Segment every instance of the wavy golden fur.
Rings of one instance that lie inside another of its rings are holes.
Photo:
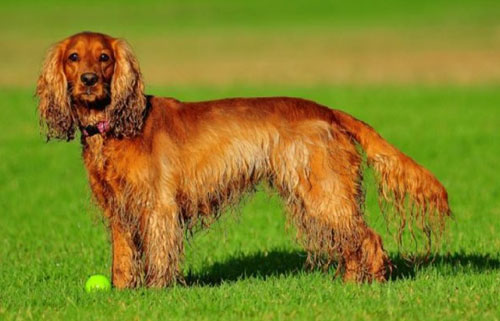
[[[363,217],[363,196],[362,183],[363,158],[357,145],[364,149],[368,163],[377,172],[381,204],[393,204],[402,232],[413,220],[429,239],[441,233],[445,218],[450,214],[446,190],[433,175],[387,142],[368,125],[338,110],[333,110],[310,101],[294,98],[241,98],[192,103],[183,102],[170,98],[146,96],[137,61],[126,42],[102,34],[85,32],[70,37],[55,45],[49,52],[37,85],[40,118],[48,138],[71,140],[80,128],[84,160],[93,194],[109,223],[113,249],[112,277],[114,286],[120,288],[135,287],[143,284],[156,287],[168,286],[182,277],[180,268],[185,230],[210,221],[263,180],[273,187],[285,201],[290,220],[296,224],[300,240],[309,254],[307,264],[327,267],[336,261],[346,280],[358,281],[385,280],[390,263],[379,236],[367,226]]]

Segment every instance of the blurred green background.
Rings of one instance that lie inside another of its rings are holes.
[[[33,86],[44,52],[49,45],[72,34],[85,30],[98,31],[127,39],[136,50],[149,86],[160,86],[206,84],[212,86],[218,84],[249,83],[296,84],[300,86],[322,83],[334,84],[359,83],[482,83],[499,81],[500,36],[499,25],[500,1],[490,0],[362,1],[267,1],[263,0],[243,1],[127,1],[18,1],[4,0],[0,6],[0,71],[0,85],[8,87]]]
[[[207,1],[17,1],[0,1],[0,222],[0,320],[235,320],[500,320],[500,219],[500,158],[500,0],[351,1],[229,1],[225,0]],[[161,290],[144,289],[89,295],[82,290],[87,276],[98,273],[109,274],[111,259],[107,232],[98,212],[92,204],[78,142],[46,144],[39,133],[34,88],[46,50],[54,43],[70,35],[85,30],[102,32],[128,40],[140,61],[149,94],[172,96],[182,100],[202,100],[232,96],[262,96],[281,95],[302,97],[346,111],[374,126],[385,138],[433,172],[448,189],[455,218],[450,225],[448,241],[432,262],[407,267],[385,227],[377,205],[373,178],[368,172],[366,217],[371,226],[382,234],[386,248],[397,267],[387,284],[360,285],[344,284],[336,278],[334,269],[325,273],[304,271],[305,252],[294,242],[293,226],[286,233],[281,201],[260,191],[243,205],[239,215],[229,214],[209,230],[203,231],[187,241],[184,271],[188,285]]]

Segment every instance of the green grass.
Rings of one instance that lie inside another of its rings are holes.
[[[150,93],[192,100],[231,96],[284,95],[299,96],[347,111],[371,124],[390,141],[434,172],[448,189],[455,218],[450,227],[449,241],[434,262],[415,267],[404,266],[390,237],[386,234],[377,208],[372,183],[368,195],[367,218],[383,235],[392,259],[400,266],[387,284],[357,285],[345,284],[334,278],[334,273],[308,272],[303,269],[304,253],[294,241],[293,230],[286,231],[280,203],[275,197],[268,198],[261,192],[246,202],[238,215],[228,214],[210,229],[199,233],[187,243],[184,267],[188,285],[159,290],[114,291],[89,295],[83,289],[86,278],[95,272],[109,275],[110,249],[107,233],[97,211],[92,207],[78,143],[44,143],[38,131],[34,100],[28,90],[5,90],[0,93],[0,249],[0,320],[173,320],[177,319],[214,320],[252,319],[257,320],[347,320],[356,319],[379,320],[499,320],[500,278],[500,192],[498,168],[500,146],[499,115],[500,93],[497,87],[433,87],[411,86],[336,87],[324,86],[306,88],[232,86],[221,88],[154,88]]]

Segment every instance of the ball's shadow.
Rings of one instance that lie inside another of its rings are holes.
[[[188,272],[185,279],[187,285],[206,286],[217,286],[223,283],[230,283],[241,279],[257,277],[263,279],[276,276],[291,276],[306,272],[305,263],[307,254],[302,251],[273,250],[268,252],[260,252],[249,255],[234,256],[222,262],[211,264],[198,273]],[[418,264],[409,263],[407,259],[399,254],[392,254],[390,257],[394,267],[389,280],[393,282],[402,279],[414,279],[418,271],[433,268],[441,271],[447,275],[459,273],[480,273],[500,269],[500,260],[488,254],[453,253],[448,255],[442,255],[438,254],[425,260],[417,258]],[[333,278],[335,274],[335,266],[333,272],[328,274]]]

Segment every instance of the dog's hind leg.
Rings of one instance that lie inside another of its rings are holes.
[[[339,266],[344,272],[344,279],[358,281],[385,280],[386,267],[389,263],[380,238],[366,224],[363,218],[363,194],[361,188],[361,157],[352,142],[344,133],[329,130],[324,133],[302,130],[307,136],[300,141],[294,138],[293,143],[294,159],[281,158],[281,168],[277,168],[278,188],[284,195],[290,213],[298,229],[299,237],[308,252],[308,264],[327,267],[334,261],[339,261]],[[285,149],[281,154],[288,155]],[[292,167],[283,164],[292,163]]]

